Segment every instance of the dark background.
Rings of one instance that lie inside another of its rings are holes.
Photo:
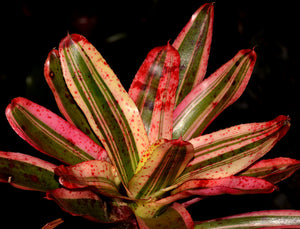
[[[25,153],[45,158],[17,136],[8,125],[4,113],[5,108],[12,98],[19,96],[26,97],[58,113],[53,97],[43,77],[43,65],[49,51],[53,48],[58,47],[59,41],[69,33],[80,33],[87,37],[101,53],[121,80],[127,90],[140,65],[150,49],[166,44],[168,40],[172,42],[195,10],[207,1],[197,0],[173,1],[169,0],[99,1],[63,2],[58,0],[46,1],[11,1],[0,7],[0,36],[1,46],[0,57],[0,124],[1,130],[0,149],[4,151],[12,151]],[[300,160],[298,132],[300,128],[298,103],[299,79],[299,13],[296,5],[277,2],[271,4],[267,1],[248,1],[215,1],[215,15],[212,48],[208,68],[208,75],[235,55],[238,50],[255,47],[258,57],[254,72],[246,91],[238,101],[219,116],[206,131],[208,132],[242,123],[268,121],[281,114],[288,115],[292,118],[292,126],[286,137],[282,139],[266,157],[271,158],[281,156],[290,157]],[[46,200],[43,193],[24,191],[16,189],[7,184],[0,184],[0,210],[1,228],[17,228],[24,226],[31,228],[40,228],[48,222],[60,217],[66,221],[59,228],[79,228],[85,224],[84,228],[98,228],[100,225],[89,222],[79,217],[72,217],[62,211],[54,202]],[[207,199],[189,208],[194,220],[202,220],[257,210],[290,208],[300,210],[300,172],[279,184],[279,191],[265,195],[221,196]]]

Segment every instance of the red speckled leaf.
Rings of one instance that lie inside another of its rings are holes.
[[[134,176],[130,181],[128,186],[130,193],[133,197],[137,199],[142,198],[148,198],[161,195],[165,192],[163,189],[168,186],[172,184],[175,179],[179,176],[186,166],[188,162],[192,159],[194,153],[193,148],[191,144],[180,139],[178,140],[171,140],[161,139],[149,147],[142,158],[136,172]]]
[[[100,141],[98,139],[90,127],[84,115],[81,110],[76,103],[74,99],[70,93],[64,80],[58,51],[54,49],[48,54],[44,67],[44,75],[47,82],[53,94],[59,109],[66,120],[74,125],[82,131],[98,144],[101,145]]]
[[[194,159],[190,162],[185,170],[182,174],[176,181],[177,184],[182,183],[190,179],[215,179],[234,175],[252,164],[268,152],[287,132],[290,126],[289,117],[285,116],[279,116],[273,120],[267,122],[244,124],[222,130],[195,138],[189,141],[194,146],[195,154]]]
[[[181,137],[185,140],[189,140],[192,138],[198,137],[215,118],[226,108],[237,100],[243,92],[249,80],[253,70],[256,59],[256,54],[254,50],[247,49],[239,51],[233,58],[221,67],[209,77],[195,87],[174,110],[173,138],[177,138]]]
[[[84,191],[80,190],[69,190],[62,188],[58,189],[47,192],[47,198],[54,201],[65,211],[75,216],[81,216],[85,218],[96,222],[107,223],[112,223],[121,221],[126,219],[133,214],[128,206],[123,202],[117,201],[104,201],[97,195],[91,191],[87,190]]]
[[[175,95],[178,84],[179,76],[179,71],[180,57],[177,51],[168,43],[168,45],[155,48],[150,51],[135,77],[129,90],[129,94],[138,107],[149,136],[149,140],[151,144],[157,140],[163,138],[168,139],[172,139],[173,125],[173,113],[175,102]]]
[[[172,45],[178,50],[181,58],[179,81],[179,85],[177,90],[176,101],[176,105],[178,105],[192,89],[202,81],[206,73],[207,66],[211,44],[212,38],[213,25],[214,7],[212,3],[208,3],[201,6],[192,16],[190,20],[182,30]]]
[[[194,227],[194,223],[190,215],[186,209],[180,204],[179,203],[175,203],[160,215],[154,218],[145,218],[137,217],[140,229],[153,229],[151,228],[160,229],[166,229],[164,228],[173,229],[178,229],[176,228],[185,229],[193,229]]]
[[[71,166],[64,166],[62,165],[55,169],[55,174],[59,176],[59,180],[61,184],[65,187],[69,189],[91,188],[95,191],[100,193],[104,195],[112,197],[121,196],[118,191],[118,185],[120,184],[120,180],[113,165],[109,163],[104,161],[93,160],[91,161],[84,162]]]
[[[54,170],[57,166],[53,164],[35,157],[19,153],[9,152],[4,152],[0,151],[0,182],[4,182],[9,183],[14,187],[27,190],[40,191],[46,192],[46,191],[55,189],[59,187],[59,185],[55,178]]]
[[[275,228],[279,229],[288,228],[300,228],[300,211],[292,210],[271,210],[267,211],[262,211],[247,213],[226,217],[205,221],[199,222],[195,222],[195,229],[224,229],[245,228],[249,229],[262,228]]]
[[[137,107],[123,87],[117,77],[102,56],[90,42],[83,36],[76,34],[71,34],[62,40],[59,47],[59,52],[64,76],[67,86],[76,102],[85,115],[91,127],[101,142],[108,153],[113,164],[116,168],[125,186],[133,175],[140,158],[149,145],[147,134]]]
[[[226,194],[237,195],[246,194],[265,193],[269,193],[274,191],[276,187],[271,183],[262,179],[253,177],[239,176],[232,176],[228,177],[219,179],[208,179],[191,180],[186,182],[174,190],[173,190],[171,194],[175,195],[175,194],[183,192],[182,194],[184,197],[196,195],[203,196],[212,196]]]
[[[258,162],[241,173],[238,175],[245,176],[251,176],[255,177],[262,178],[274,184],[275,184],[289,177],[296,171],[300,168],[300,161],[298,160],[287,158],[280,157],[280,158],[262,160]]]
[[[68,164],[74,164],[85,161],[94,159],[103,160],[109,160],[106,151],[73,125],[58,116],[49,110],[27,99],[18,97],[12,100],[11,104],[6,108],[6,116],[10,124],[17,134],[38,150],[48,155],[56,158]]]

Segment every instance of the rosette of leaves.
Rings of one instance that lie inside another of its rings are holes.
[[[51,50],[44,66],[45,78],[53,93],[64,119],[45,108],[25,98],[14,98],[7,108],[6,113],[8,121],[17,134],[39,151],[59,160],[61,164],[54,164],[29,155],[13,152],[0,152],[0,180],[22,189],[45,192],[48,199],[53,200],[64,210],[72,214],[100,223],[120,223],[113,225],[135,228],[191,228],[278,227],[284,225],[288,227],[300,227],[300,212],[289,210],[255,212],[202,222],[194,222],[185,207],[208,197],[225,194],[235,195],[273,192],[278,182],[288,177],[300,167],[300,161],[287,158],[279,158],[260,160],[286,133],[290,125],[289,117],[281,116],[266,122],[244,124],[207,134],[202,134],[207,126],[226,108],[237,100],[244,91],[253,70],[257,55],[253,49],[240,50],[235,56],[209,76],[205,78],[212,37],[214,4],[205,4],[197,10],[172,44],[155,48],[151,50],[135,76],[128,93],[105,60],[92,44],[83,36],[76,34],[67,35],[60,43],[58,50]],[[58,220],[49,224],[47,228],[52,228],[62,222]]]

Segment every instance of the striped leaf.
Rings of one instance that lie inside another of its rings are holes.
[[[161,139],[152,145],[146,152],[141,160],[136,172],[136,173],[129,183],[129,190],[132,196],[137,199],[145,198],[154,197],[161,195],[164,193],[163,189],[173,183],[173,182],[181,173],[192,158],[194,153],[192,145],[190,143],[182,141],[181,139],[177,140],[169,140]]]
[[[139,228],[144,229],[149,229],[153,228],[158,229],[166,229],[164,228],[175,229],[179,228],[182,229],[193,229],[194,227],[194,223],[189,213],[188,212],[182,205],[178,203],[174,203],[171,207],[168,208],[165,212],[158,216],[154,218],[145,218],[137,217],[138,225],[139,223]]]
[[[262,228],[282,228],[280,229],[287,228],[300,228],[300,211],[290,210],[272,210],[270,211],[261,211],[242,214],[206,221],[200,222],[195,222],[195,229],[224,229],[228,228],[232,229],[236,228],[240,229],[243,228],[247,229]]]
[[[62,188],[54,190],[47,192],[47,199],[53,200],[65,211],[72,215],[81,216],[89,220],[102,223],[112,223],[121,221],[127,219],[133,213],[130,209],[125,203],[121,202],[108,201],[104,201],[97,195],[91,191],[87,190],[70,190]]]
[[[106,151],[73,125],[58,116],[45,108],[24,98],[19,97],[12,100],[11,104],[6,108],[6,115],[10,124],[17,134],[38,150],[48,155],[56,158],[67,164],[76,164],[84,161],[96,159],[109,161]]]
[[[179,71],[180,57],[177,51],[168,43],[168,45],[155,48],[150,51],[135,77],[129,90],[129,94],[139,109],[140,113],[149,136],[149,140],[151,144],[157,140],[163,138],[168,139],[172,139],[173,125],[173,114],[175,99],[175,95],[178,84],[179,76]]]
[[[44,72],[45,78],[49,86],[52,91],[57,104],[59,109],[66,120],[74,125],[82,131],[98,144],[101,145],[100,141],[98,139],[93,132],[88,123],[84,115],[76,103],[69,91],[66,85],[64,80],[60,62],[59,58],[59,54],[57,50],[53,49],[48,55],[45,64],[44,68]]]
[[[141,203],[136,207],[135,212],[136,214],[145,215],[150,214],[148,215],[154,216],[158,214],[167,206],[176,201],[197,196],[184,204],[184,206],[189,206],[189,205],[209,196],[213,196],[227,194],[236,195],[249,194],[264,193],[268,193],[272,192],[277,188],[273,184],[263,179],[251,177],[239,176],[232,176],[219,179],[202,179],[192,180],[188,181],[177,188],[171,191],[170,195],[158,200],[154,201],[146,201]],[[176,186],[171,187],[167,189],[169,191]]]
[[[93,190],[110,197],[120,196],[118,190],[118,186],[120,183],[118,176],[114,167],[109,163],[104,161],[94,160],[84,162],[71,166],[66,166],[62,165],[55,169],[55,174],[59,176],[59,180],[62,185],[67,188],[71,189],[92,188]]]
[[[181,135],[184,140],[188,140],[195,137],[199,136],[212,121],[227,107],[237,100],[243,92],[249,80],[255,63],[256,57],[254,50],[241,50],[229,61],[220,68],[208,78],[194,88],[176,108],[174,114],[173,138],[179,138]]]
[[[180,194],[185,198],[188,196],[192,196],[196,195],[203,196],[212,196],[226,194],[237,195],[248,194],[265,193],[269,193],[274,191],[276,187],[271,183],[263,179],[253,177],[239,176],[232,176],[219,179],[203,179],[191,180],[186,182],[171,192],[172,196],[178,193]]]
[[[300,168],[300,161],[298,160],[287,158],[280,157],[280,158],[262,160],[258,162],[241,173],[238,175],[244,176],[248,176],[262,178],[274,184],[275,184],[289,177],[296,171]]]
[[[147,135],[141,118],[138,109],[121,84],[119,80],[98,51],[82,36],[75,34],[66,36],[61,42],[59,48],[60,57],[64,76],[67,85],[73,97],[85,115],[91,127],[106,149],[122,180],[125,186],[133,175],[140,158],[143,153],[147,148],[149,144]]]
[[[180,82],[177,90],[176,101],[176,105],[178,105],[192,89],[202,81],[206,73],[207,66],[211,44],[212,39],[213,23],[214,7],[212,3],[208,3],[201,6],[192,16],[190,20],[182,30],[172,45],[178,50],[181,58],[180,71],[180,76],[179,74]]]
[[[13,186],[17,188],[28,190],[47,192],[45,191],[50,190],[57,189],[59,185],[55,178],[54,170],[56,167],[56,165],[34,157],[27,155],[19,153],[10,152],[6,152],[0,151],[0,182],[4,182],[9,183]]]
[[[190,179],[214,179],[231,176],[238,173],[252,164],[264,155],[285,135],[288,130],[290,125],[288,116],[279,116],[272,121],[257,123],[243,124],[198,137],[191,140],[190,141],[194,147],[195,153],[195,157],[188,165],[186,169],[176,181],[176,183],[182,183]]]

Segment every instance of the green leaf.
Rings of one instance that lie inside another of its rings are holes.
[[[66,83],[73,97],[85,115],[91,127],[104,146],[109,155],[112,162],[116,167],[125,186],[133,175],[142,154],[148,147],[149,143],[147,135],[141,118],[138,109],[121,84],[119,80],[98,51],[82,36],[76,34],[72,34],[63,39],[59,46],[59,50],[62,67]]]
[[[109,161],[106,151],[73,125],[58,116],[45,108],[24,98],[19,97],[12,100],[11,104],[6,108],[6,115],[10,124],[17,134],[38,150],[48,155],[56,158],[67,164],[76,164],[84,161],[96,159]]]
[[[168,43],[168,45],[155,48],[150,51],[135,77],[129,90],[129,94],[139,109],[140,113],[149,136],[150,145],[161,138],[172,139],[173,125],[173,114],[175,99],[175,95],[178,84],[179,76],[180,57],[177,51]]]
[[[52,91],[57,104],[59,109],[66,120],[74,125],[82,131],[98,144],[101,145],[100,141],[98,139],[93,132],[88,123],[84,115],[76,103],[69,91],[64,80],[60,62],[58,50],[53,49],[48,55],[45,64],[44,68],[44,72],[45,78],[49,86]]]
[[[194,147],[195,155],[194,159],[190,162],[185,170],[182,174],[176,181],[176,183],[182,183],[190,179],[214,179],[231,176],[236,174],[252,164],[268,152],[287,132],[290,126],[289,117],[285,116],[279,116],[273,120],[267,122],[244,124],[222,130],[195,138],[189,141]]]
[[[118,186],[120,183],[116,170],[113,165],[104,161],[93,160],[84,162],[71,166],[64,166],[62,165],[55,169],[55,174],[59,176],[59,180],[61,184],[65,187],[69,189],[73,189],[92,188],[92,190],[100,193],[106,196],[113,197],[117,197],[121,196],[118,191]]]
[[[153,229],[151,228],[160,229],[166,229],[164,228],[173,229],[178,229],[176,228],[185,229],[192,229],[194,228],[194,224],[192,219],[190,215],[186,209],[181,205],[179,203],[175,203],[170,207],[165,211],[165,212],[158,216],[154,218],[142,218],[137,216],[138,224],[139,222],[139,227],[142,229]]]
[[[53,200],[65,211],[73,215],[77,216],[81,216],[89,220],[102,223],[112,223],[121,221],[126,219],[132,215],[132,211],[126,204],[126,203],[115,200],[105,201],[103,200],[97,195],[91,191],[87,190],[69,190],[62,188],[54,190],[47,192],[47,199]]]
[[[270,211],[261,211],[249,213],[241,214],[233,216],[221,218],[216,219],[207,221],[199,222],[195,222],[195,229],[221,229],[228,228],[232,229],[236,228],[241,229],[267,228],[300,228],[300,211],[290,210],[274,210]]]
[[[202,81],[206,73],[207,66],[211,44],[212,39],[213,23],[214,7],[212,3],[208,3],[201,6],[192,16],[190,20],[182,30],[172,45],[178,50],[181,58],[179,81],[180,82],[177,90],[176,103],[177,106],[180,103],[192,89]]]
[[[241,50],[229,61],[220,68],[208,78],[194,88],[176,108],[174,112],[173,134],[173,138],[178,138],[181,136],[185,141],[195,137],[199,136],[212,121],[227,107],[237,100],[243,92],[249,80],[253,70],[256,58],[255,50]]]
[[[10,152],[6,152],[0,151],[0,182],[6,182],[17,188],[28,190],[39,191],[46,192],[46,191],[55,189],[59,187],[59,183],[56,181],[54,171],[56,165],[34,157],[27,155],[19,153]]]
[[[194,153],[192,145],[190,143],[182,141],[181,139],[177,140],[171,140],[161,139],[155,143],[145,152],[144,156],[141,160],[136,172],[136,173],[130,181],[128,186],[130,193],[133,197],[137,199],[145,198],[153,198],[160,195],[164,193],[163,189],[173,183],[173,182],[181,173],[192,158]]]
[[[288,158],[278,157],[280,158],[262,160],[258,162],[241,173],[238,175],[243,176],[251,176],[255,177],[262,178],[274,184],[275,184],[289,177],[296,171],[300,168],[300,161],[298,160]]]

